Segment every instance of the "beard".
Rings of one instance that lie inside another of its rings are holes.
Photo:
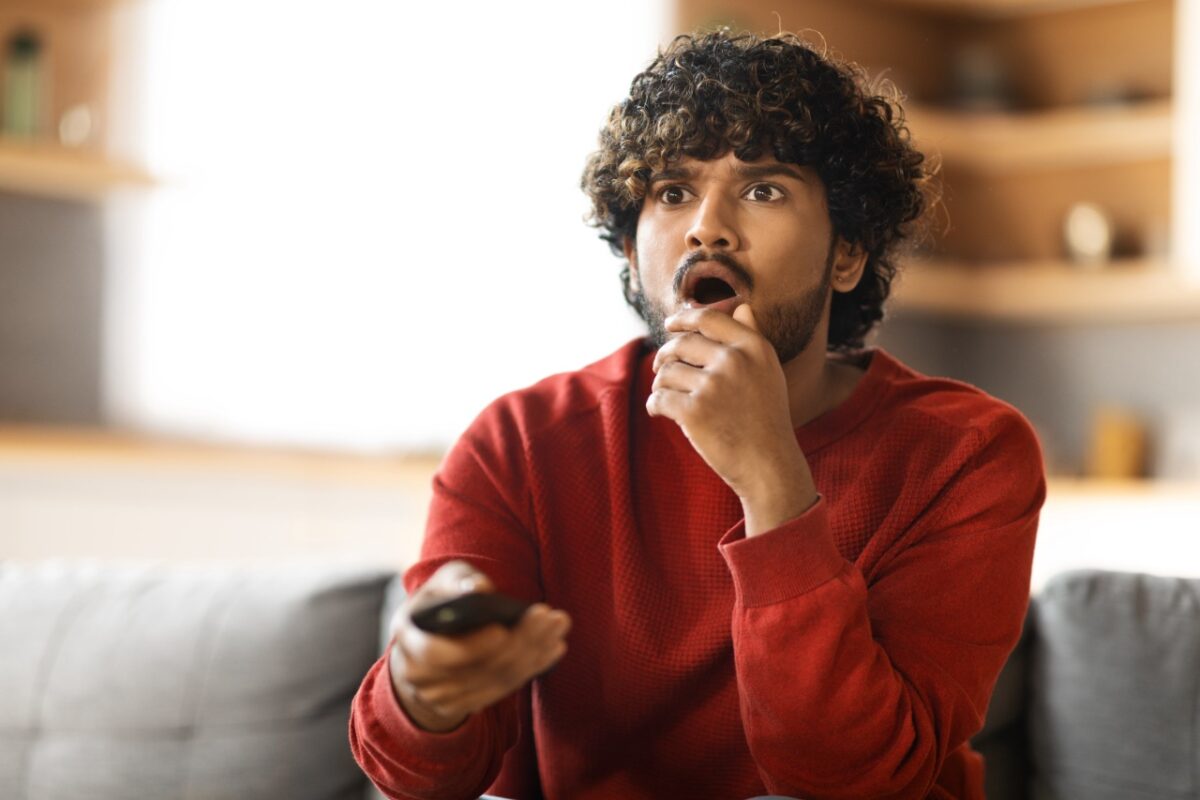
[[[791,302],[756,305],[753,311],[761,333],[771,344],[781,364],[786,364],[808,348],[821,321],[830,288],[835,249],[832,242],[827,255],[822,277],[818,285]],[[665,321],[668,314],[664,306],[648,298],[640,286],[633,293],[633,304],[649,327],[649,339],[655,348],[662,347],[672,336],[665,330]]]

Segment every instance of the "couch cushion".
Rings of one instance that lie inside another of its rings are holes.
[[[1032,652],[1030,716],[1035,797],[1101,800],[1166,800],[1199,796],[1200,750],[1196,727],[1200,705],[1200,581],[1101,571],[1078,571],[1059,576],[1047,585],[1036,603],[1036,645]]]
[[[54,563],[0,568],[0,797],[26,800],[168,798],[312,798],[362,798],[364,779],[349,753],[346,728],[351,697],[378,653],[379,615],[390,573],[376,569],[309,566],[237,571]]]

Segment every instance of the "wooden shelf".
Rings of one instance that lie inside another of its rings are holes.
[[[1126,106],[1102,106],[1023,113],[985,112],[959,112],[916,106],[907,108],[907,116],[914,143],[926,153],[940,153],[946,165],[983,174],[1018,170],[1079,168],[1147,161],[1171,157],[1173,117],[1171,101],[1157,100]]]
[[[0,190],[60,199],[97,200],[111,190],[122,188],[144,188],[154,185],[155,181],[146,171],[133,166],[109,160],[97,155],[46,144],[33,144],[17,141],[0,139]]]
[[[1018,16],[1060,11],[1066,11],[1093,7],[1133,3],[1142,0],[876,0],[877,3],[924,11],[989,18]]]
[[[1087,500],[1097,498],[1118,498],[1143,499],[1184,498],[1200,502],[1200,483],[1194,480],[1136,479],[1101,479],[1059,475],[1048,475],[1048,492],[1056,498]]]
[[[241,444],[191,439],[111,428],[0,423],[0,467],[27,464],[87,467],[150,469],[160,472],[248,473],[266,476],[308,477],[325,481],[359,483],[428,482],[443,456],[438,452],[370,454],[308,448]]]
[[[912,261],[903,264],[895,286],[895,309],[901,313],[983,321],[1049,324],[1076,323],[1138,323],[1200,320],[1200,276],[1190,277],[1164,263],[1153,261],[1114,262],[1104,267],[1092,269],[1063,262],[1031,262],[972,265]]]

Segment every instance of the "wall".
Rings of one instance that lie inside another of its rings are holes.
[[[53,431],[29,432],[0,428],[0,560],[90,559],[179,563],[255,563],[297,560],[368,562],[398,569],[417,558],[436,459],[363,458],[123,440],[104,434]]]
[[[897,316],[887,321],[877,342],[924,373],[951,376],[971,383],[1013,404],[1029,417],[1041,435],[1049,468],[1056,473],[1079,474],[1086,454],[1092,411],[1100,404],[1117,404],[1143,413],[1162,446],[1168,444],[1162,425],[1172,414],[1200,414],[1200,324],[1038,326],[939,322]]]
[[[102,354],[101,315],[104,281],[103,213],[93,206],[73,202],[18,196],[0,192],[0,353],[0,419],[8,421],[36,421],[59,423],[100,423],[102,416]]]

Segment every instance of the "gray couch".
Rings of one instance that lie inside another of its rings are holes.
[[[386,571],[367,568],[297,567],[250,571],[53,564],[0,566],[0,797],[4,800],[254,800],[359,800],[376,796],[348,754],[346,729],[348,704],[361,678],[380,650],[381,634],[399,593],[399,583]],[[1080,572],[1059,576],[1032,604],[1024,638],[1003,674],[977,745],[988,759],[989,798],[1197,799],[1200,776],[1200,582],[1113,573]]]
[[[1089,570],[1059,574],[1033,599],[1021,641],[1002,673],[993,696],[984,730],[973,741],[987,761],[988,799],[1031,798],[1035,800],[1193,800],[1200,798],[1200,580]]]

